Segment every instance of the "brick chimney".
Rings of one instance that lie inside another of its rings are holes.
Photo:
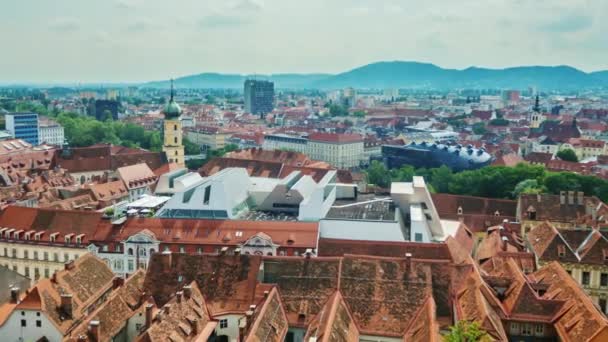
[[[163,270],[170,270],[172,267],[172,254],[170,250],[168,250],[162,252],[161,263]]]
[[[89,324],[89,333],[93,341],[96,342],[100,341],[99,328],[100,322],[97,320],[91,320]]]
[[[405,262],[406,272],[409,278],[413,273],[412,256],[412,254],[410,253],[406,253],[405,256]]]
[[[72,318],[73,314],[72,310],[73,308],[73,299],[71,294],[63,293],[65,294],[61,294],[61,301],[60,305],[61,309],[65,315],[69,318]]]
[[[114,278],[113,279],[113,289],[116,289],[124,285],[124,278],[120,277],[116,277]]]
[[[183,290],[184,297],[186,300],[191,298],[192,293],[192,289],[191,285],[185,285],[182,290]]]
[[[64,268],[66,270],[70,270],[74,269],[74,260],[70,260],[66,262],[65,261]]]
[[[151,326],[152,320],[153,317],[152,317],[154,305],[152,304],[146,304],[145,309],[145,324],[146,328],[149,328]]]
[[[196,337],[199,333],[198,328],[198,319],[195,318],[191,321],[190,322],[192,330],[192,336]]]
[[[165,314],[169,315],[171,310],[171,304],[165,304],[163,307]]]
[[[176,300],[178,304],[181,304],[182,300],[182,299],[183,292],[182,291],[178,291],[177,293],[176,291]]]
[[[21,290],[17,287],[11,287],[10,289],[11,299],[11,303],[18,303],[19,299],[19,290]]]

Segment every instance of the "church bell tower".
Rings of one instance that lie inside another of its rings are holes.
[[[182,142],[182,124],[180,120],[181,108],[174,99],[174,91],[173,80],[171,80],[171,92],[170,99],[164,109],[163,134],[163,152],[165,152],[167,159],[170,163],[176,163],[181,167],[185,167],[184,152],[184,148]]]

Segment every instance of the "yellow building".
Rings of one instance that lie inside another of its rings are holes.
[[[184,148],[182,142],[182,125],[179,117],[181,114],[181,108],[174,99],[173,80],[171,82],[171,95],[170,100],[164,109],[164,113],[165,117],[163,125],[163,134],[164,138],[163,145],[163,152],[166,152],[167,160],[171,163],[176,163],[181,167],[185,167],[184,154]]]

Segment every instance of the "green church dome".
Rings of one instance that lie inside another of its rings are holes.
[[[174,94],[173,79],[171,79],[171,96],[169,101],[164,108],[163,112],[165,116],[166,119],[179,117],[181,114],[181,108],[178,103],[174,100]]]

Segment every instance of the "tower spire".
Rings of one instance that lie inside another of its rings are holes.
[[[536,97],[534,109],[535,112],[540,112],[539,98],[538,94]]]
[[[171,80],[171,84],[170,101],[172,102],[174,99],[174,81],[172,77]]]

